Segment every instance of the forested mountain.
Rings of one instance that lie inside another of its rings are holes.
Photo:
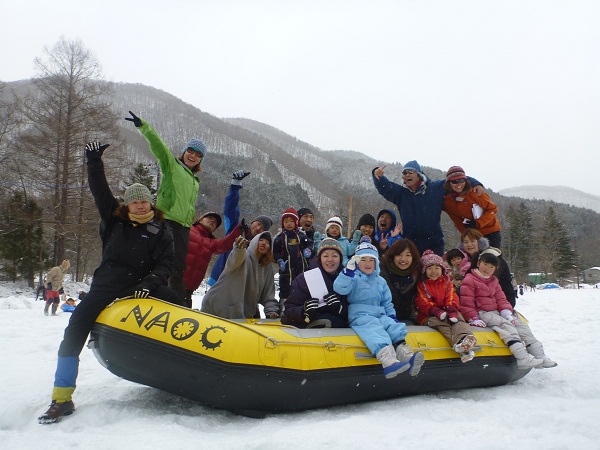
[[[528,186],[520,186],[500,190],[499,193],[505,196],[532,199],[545,200],[549,200],[582,208],[588,208],[600,214],[600,196],[589,194],[573,188],[565,186],[547,186],[532,185]]]
[[[218,118],[163,91],[138,84],[108,83],[111,93],[106,100],[114,115],[113,119],[118,135],[89,134],[85,139],[109,142],[113,144],[106,154],[107,166],[115,171],[115,188],[121,188],[130,180],[133,167],[140,163],[151,164],[155,162],[144,139],[130,122],[123,120],[131,110],[150,123],[175,154],[179,155],[190,138],[199,137],[207,144],[208,152],[203,163],[200,192],[197,204],[198,211],[212,210],[221,212],[234,169],[243,169],[252,173],[244,182],[240,205],[243,217],[249,220],[260,214],[269,214],[277,225],[282,212],[289,207],[309,207],[315,212],[316,228],[322,231],[328,218],[338,214],[344,219],[344,231],[347,235],[355,226],[359,217],[368,211],[375,216],[380,209],[395,207],[376,193],[371,178],[371,170],[382,162],[352,150],[324,151],[266,124],[243,118]],[[531,200],[489,192],[500,209],[499,218],[505,230],[510,225],[505,213],[511,208],[516,209],[522,202],[530,213],[534,234],[541,228],[550,205],[564,224],[582,267],[600,266],[600,214],[590,210],[544,200]],[[13,90],[22,97],[33,88],[32,80],[9,83],[3,93],[5,99],[9,98],[7,92]],[[443,225],[448,248],[455,246],[459,235],[447,217],[443,214]],[[386,174],[391,180],[399,182],[401,178],[401,165],[388,163]],[[441,179],[445,172],[424,166],[424,171],[431,179]]]

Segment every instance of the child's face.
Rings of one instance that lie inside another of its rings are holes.
[[[437,264],[433,264],[433,265],[427,267],[425,273],[427,278],[433,281],[437,280],[442,274],[442,268],[441,266]]]
[[[372,235],[374,231],[374,227],[370,225],[361,225],[359,229],[361,232],[363,236],[370,236]]]
[[[451,258],[450,264],[454,267],[458,267],[461,263],[463,259],[463,258],[459,256],[454,256],[456,257]]]
[[[478,270],[486,277],[488,277],[494,275],[496,268],[494,265],[486,262],[483,262],[479,261],[477,265]]]
[[[328,228],[327,234],[329,237],[336,238],[340,237],[341,233],[339,226],[333,225]]]
[[[358,263],[358,269],[365,274],[369,275],[370,274],[374,272],[376,267],[375,258],[368,256],[363,256],[359,262]]]
[[[283,220],[283,225],[284,229],[290,231],[295,229],[295,222],[292,218],[288,217],[285,217]]]
[[[407,270],[411,265],[413,261],[413,257],[409,249],[407,248],[399,254],[394,256],[393,262],[399,269],[403,270]]]

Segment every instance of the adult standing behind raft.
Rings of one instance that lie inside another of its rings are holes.
[[[175,255],[173,273],[169,279],[169,286],[176,291],[179,296],[181,305],[185,300],[185,287],[183,279],[186,267],[186,259],[191,225],[196,215],[195,206],[199,190],[199,180],[196,176],[202,171],[201,163],[207,151],[204,143],[198,139],[191,139],[187,144],[180,157],[176,158],[151,126],[129,110],[132,117],[124,119],[133,122],[148,142],[150,150],[158,160],[161,172],[161,179],[157,197],[156,206],[164,212],[164,216],[173,234]]]
[[[441,226],[441,215],[445,192],[444,187],[446,180],[431,181],[422,171],[418,161],[413,160],[406,163],[403,168],[402,175],[402,183],[398,184],[389,180],[384,174],[384,170],[387,166],[376,167],[372,171],[373,182],[380,195],[397,206],[403,225],[403,237],[413,241],[421,253],[428,249],[442,257],[444,253],[444,238]],[[467,176],[478,196],[485,191],[480,182]]]

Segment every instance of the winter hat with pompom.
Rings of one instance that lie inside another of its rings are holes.
[[[360,257],[366,256],[370,256],[378,260],[379,254],[377,248],[371,244],[371,239],[367,236],[362,236],[360,244],[356,247],[355,255],[362,256]]]
[[[286,217],[292,218],[293,219],[295,224],[295,228],[298,228],[299,217],[297,211],[293,208],[289,207],[291,208],[286,209],[282,215],[281,218],[281,223],[283,228],[283,222]]]
[[[431,250],[426,250],[421,257],[422,274],[423,272],[424,274],[427,268],[433,265],[439,265],[444,273],[445,269],[444,262],[442,257],[436,254]]]

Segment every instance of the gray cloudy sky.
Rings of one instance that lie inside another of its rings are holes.
[[[600,161],[600,2],[596,0],[454,0],[332,1],[242,0],[156,0],[132,1],[0,0],[0,81],[13,81],[34,76],[33,59],[64,36],[68,39],[78,39],[98,57],[107,80],[140,83],[162,89],[217,117],[244,117],[267,123],[322,149],[353,149],[390,163],[417,159],[419,163],[445,170],[456,163],[495,191],[524,184],[566,185],[600,196],[600,184],[596,178]]]

